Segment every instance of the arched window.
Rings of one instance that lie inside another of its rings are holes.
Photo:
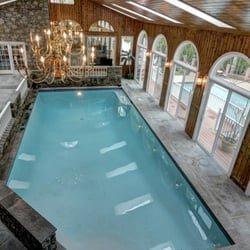
[[[146,32],[145,31],[141,31],[138,37],[137,43],[136,54],[135,73],[135,80],[141,85],[143,85],[144,79],[145,71],[146,55],[148,47],[148,37]]]
[[[87,63],[91,62],[91,57],[92,47],[94,47],[95,51],[95,62],[94,60],[95,65],[106,65],[110,66],[115,65],[116,49],[116,39],[113,26],[108,22],[104,20],[99,20],[91,25],[89,29],[90,33],[93,32],[93,34],[88,35],[87,40]]]
[[[81,53],[80,53],[82,45],[84,42],[84,38],[83,31],[79,23],[73,20],[61,20],[59,23],[60,27],[63,29],[68,31],[71,30],[72,37],[73,37],[73,41],[71,53],[70,62],[71,66],[79,66],[83,64],[83,59]],[[80,33],[81,32],[82,34],[82,38],[81,38],[78,36],[74,36],[76,33]]]
[[[185,41],[180,44],[175,53],[174,58],[173,65],[171,71],[165,107],[168,112],[175,117],[181,120],[185,124],[187,116],[189,111],[189,107],[192,99],[193,91],[197,75],[198,69],[198,52],[194,44],[189,41]]]
[[[114,32],[114,29],[112,25],[108,22],[104,20],[100,20],[96,22],[91,25],[89,29],[90,32]]]
[[[209,77],[203,104],[200,113],[197,141],[227,172],[231,172],[236,157],[247,127],[249,126],[250,114],[250,59],[241,53],[233,52],[224,55],[217,60],[209,73]]]
[[[153,44],[151,57],[150,64],[148,81],[147,86],[147,92],[151,95],[159,102],[160,100],[163,82],[165,69],[165,64],[167,57],[167,41],[164,35],[161,34],[156,37]]]

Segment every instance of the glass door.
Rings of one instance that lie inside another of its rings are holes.
[[[183,68],[177,65],[175,65],[174,72],[171,85],[169,97],[168,102],[167,110],[171,115],[176,116],[178,105],[179,99],[182,83],[184,79],[184,75],[185,73]]]
[[[246,124],[249,111],[250,107],[250,103],[249,99],[235,92],[231,92],[230,98],[226,109],[225,114],[221,123],[221,126],[214,150],[214,157],[218,163],[222,166],[228,171],[231,165],[231,163],[237,150],[237,146],[240,144],[240,140]]]
[[[143,85],[144,79],[145,70],[146,56],[146,49],[142,47],[138,46],[138,50],[139,50],[138,54],[137,63],[136,71],[136,75],[135,79],[137,80],[140,85]]]
[[[173,79],[171,84],[170,93],[168,100],[168,103],[167,110],[169,113],[183,121],[187,120],[186,119],[192,95],[194,85],[196,77],[196,73],[181,66],[176,65],[174,71]]]
[[[204,114],[199,132],[198,139],[199,144],[227,171],[228,171],[234,158],[243,135],[244,129],[247,125],[250,107],[250,102],[248,98],[214,83],[211,88]]]
[[[162,56],[155,53],[154,52],[152,56],[151,69],[150,76],[148,84],[148,93],[154,97],[157,101],[160,101],[161,94],[163,81],[164,76],[165,60],[166,60],[165,57]]]
[[[201,145],[207,152],[211,154],[212,152],[216,137],[224,108],[228,97],[229,91],[225,88],[224,88],[219,85],[214,83],[212,86],[206,106],[205,111],[203,116],[198,138],[198,141]]]

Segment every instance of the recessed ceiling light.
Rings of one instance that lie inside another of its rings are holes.
[[[137,7],[141,9],[149,12],[162,18],[168,21],[172,21],[171,22],[180,24],[182,23],[178,21],[167,16],[160,13],[149,8],[144,6],[132,1],[128,1],[126,2]]]
[[[235,29],[235,27],[229,25],[209,15],[204,12],[197,9],[179,0],[163,0],[166,2],[175,6],[200,18],[206,20],[206,21],[211,23],[217,26],[222,28],[226,28]]]
[[[15,0],[7,0],[9,1],[0,2],[0,6],[10,3],[17,1]]]
[[[120,11],[105,4],[101,5],[112,10],[119,13],[134,19],[138,19],[134,17],[125,13]]]
[[[130,13],[138,16],[145,19],[150,21],[154,21],[154,20],[150,18],[136,12],[129,9],[123,7],[116,4],[111,4],[114,6]]]

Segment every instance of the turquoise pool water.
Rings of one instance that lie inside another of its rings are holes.
[[[203,250],[212,249],[216,247],[230,245],[230,241],[218,224],[180,172],[175,164],[151,131],[135,108],[120,89],[108,90],[58,91],[40,92],[37,98],[7,184],[33,207],[57,227],[57,238],[67,249],[78,250],[82,249],[95,250],[136,250],[143,249],[158,250],[162,249],[173,250]]]

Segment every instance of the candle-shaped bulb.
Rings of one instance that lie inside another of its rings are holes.
[[[35,38],[36,42],[38,43],[40,39],[38,35],[36,35]]]
[[[91,49],[92,53],[95,52],[95,48],[93,46]]]
[[[82,52],[85,52],[85,47],[86,46],[82,45]]]
[[[66,64],[67,60],[67,57],[65,56],[63,56],[63,60]]]
[[[44,65],[45,59],[43,56],[41,56],[40,60]]]
[[[87,60],[86,55],[84,55],[83,58],[83,65],[85,65]]]
[[[66,39],[67,37],[67,35],[64,31],[63,36],[63,38]]]
[[[52,30],[48,29],[47,34],[49,37],[51,35],[51,31]]]
[[[21,46],[20,51],[20,53],[23,54],[24,52],[24,50]]]

